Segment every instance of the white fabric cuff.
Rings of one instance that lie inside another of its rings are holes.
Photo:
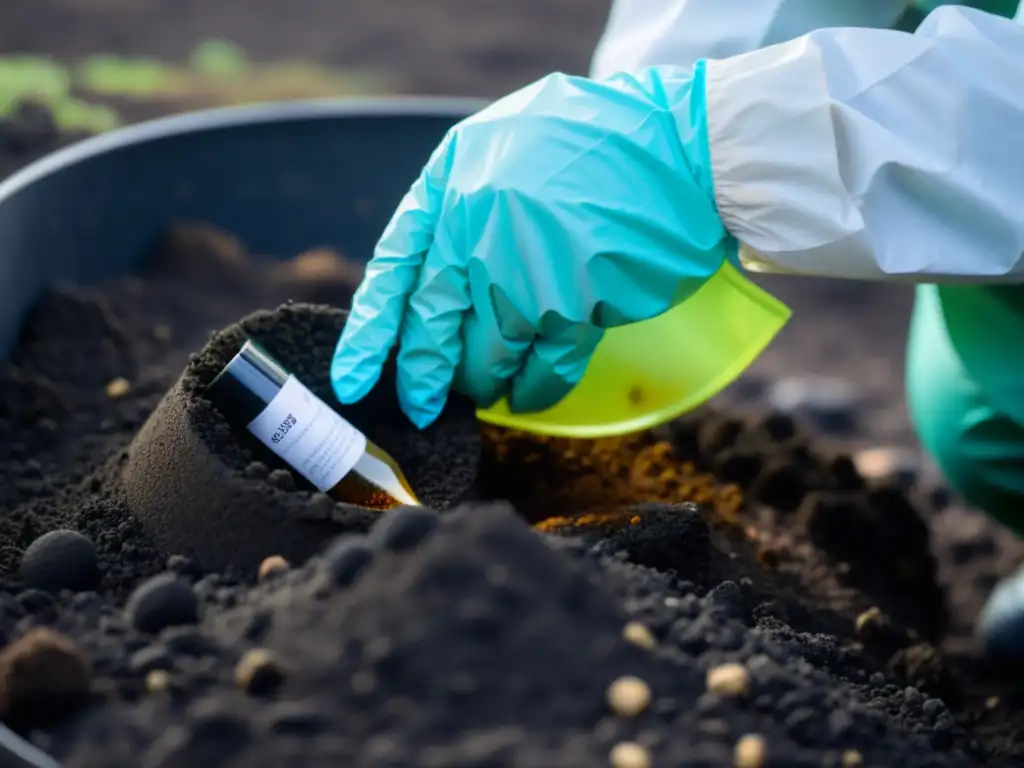
[[[707,105],[709,142],[718,211],[726,227],[742,244],[740,256],[745,268],[755,271],[869,278],[878,276],[862,217],[841,176],[839,161],[839,130],[833,119],[836,106],[831,97],[820,51],[806,37],[732,58],[707,62]]]

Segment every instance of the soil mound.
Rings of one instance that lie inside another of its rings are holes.
[[[269,766],[292,759],[315,767],[340,764],[402,766],[615,765],[612,755],[628,752],[646,756],[651,765],[732,765],[735,753],[757,745],[765,750],[763,765],[975,765],[983,755],[943,702],[919,691],[893,684],[834,638],[796,631],[759,602],[748,586],[725,580],[703,595],[650,568],[639,567],[580,540],[533,533],[510,506],[501,503],[471,505],[440,517],[415,545],[393,550],[377,530],[391,528],[408,510],[388,512],[367,535],[347,534],[302,568],[280,575],[253,589],[233,588],[235,608],[209,613],[199,626],[140,638],[132,675],[150,690],[139,704],[118,703],[90,713],[76,730],[80,734],[110,732],[102,723],[115,719],[128,735],[111,744],[75,742],[66,765],[201,764]],[[695,534],[692,553],[708,548],[698,513],[682,509]]]
[[[129,506],[162,549],[190,557],[207,569],[235,568],[254,574],[264,558],[276,553],[297,564],[317,552],[337,529],[365,530],[377,514],[355,506],[335,503],[329,496],[304,490],[298,478],[288,470],[270,466],[238,437],[204,395],[205,388],[249,337],[260,342],[326,403],[335,403],[328,376],[331,355],[347,315],[344,311],[320,305],[286,304],[274,311],[258,311],[214,334],[153,412],[132,443],[124,470],[124,485]],[[393,364],[387,366],[377,387],[362,402],[339,411],[400,464],[422,502],[443,510],[469,495],[479,462],[479,436],[473,403],[454,396],[439,419],[428,430],[418,431],[401,412],[396,398]]]

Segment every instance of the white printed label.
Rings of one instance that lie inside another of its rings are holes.
[[[328,491],[350,472],[365,451],[367,440],[363,434],[322,401],[293,376],[289,376],[282,388],[266,407],[248,426],[250,432],[291,467],[322,492]]]

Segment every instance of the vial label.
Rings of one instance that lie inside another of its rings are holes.
[[[351,471],[366,449],[367,440],[362,433],[338,414],[293,376],[289,376],[282,388],[266,407],[247,427],[252,434],[321,492],[327,492]]]

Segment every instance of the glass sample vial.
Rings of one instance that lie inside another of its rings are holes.
[[[320,491],[340,502],[380,510],[402,505],[420,505],[407,480],[395,461],[382,449],[368,440],[365,435],[314,394],[261,347],[248,339],[241,349],[207,387],[205,394],[235,430],[245,429],[282,462]]]

